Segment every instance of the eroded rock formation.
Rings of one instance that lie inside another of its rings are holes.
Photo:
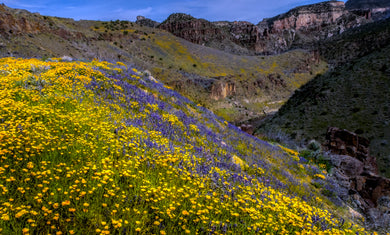
[[[218,81],[213,84],[211,88],[211,98],[215,100],[219,100],[227,98],[226,97],[235,95],[236,91],[236,86],[234,82],[230,82]]]
[[[339,191],[345,193],[340,195],[345,201],[349,201],[354,207],[358,209],[367,216],[370,222],[373,227],[386,227],[386,221],[390,221],[390,188],[390,179],[379,176],[375,158],[369,155],[369,140],[359,136],[352,132],[334,127],[330,127],[326,135],[327,141],[325,145],[327,149],[333,153],[329,159],[334,167],[332,176],[341,188]]]
[[[150,27],[152,28],[156,28],[159,24],[159,23],[143,16],[137,16],[136,21],[136,23],[142,26]]]
[[[168,31],[172,33],[176,36],[183,38],[191,42],[199,44],[203,44],[207,42],[211,41],[215,39],[222,41],[225,37],[222,32],[220,28],[208,21],[203,19],[197,19],[189,15],[180,13],[176,13],[170,15],[165,21],[158,26],[160,28]]]

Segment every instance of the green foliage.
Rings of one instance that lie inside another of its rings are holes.
[[[297,141],[306,141],[311,139],[315,139],[323,143],[325,142],[325,137],[328,127],[333,126],[359,133],[363,136],[370,139],[370,151],[372,155],[376,157],[381,174],[385,176],[390,176],[389,163],[390,144],[389,128],[387,121],[388,112],[387,108],[390,104],[390,94],[384,91],[390,90],[390,81],[388,78],[388,69],[385,65],[390,63],[388,55],[390,52],[390,46],[386,46],[380,50],[346,64],[315,78],[306,84],[297,91],[274,116],[262,125],[260,132],[264,132],[268,129],[278,128],[284,131],[288,135],[292,136]],[[381,68],[386,68],[382,71],[381,72]]]
[[[311,140],[307,146],[307,148],[300,151],[299,154],[302,157],[317,165],[322,169],[326,170],[328,172],[332,169],[332,165],[330,161],[326,156],[326,154],[322,151],[320,143],[314,140]]]

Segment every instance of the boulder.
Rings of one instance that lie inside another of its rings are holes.
[[[378,173],[378,167],[377,169],[376,159],[369,154],[369,146],[370,142],[368,139],[359,136],[355,133],[335,127],[329,127],[326,136],[326,140],[325,147],[330,151],[335,154],[340,155],[347,155],[352,157],[364,163],[365,169],[371,172]]]
[[[341,173],[349,178],[358,176],[362,174],[364,170],[364,166],[363,162],[362,162],[357,159],[347,155],[332,155],[331,160],[331,162]]]

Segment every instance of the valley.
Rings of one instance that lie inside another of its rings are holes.
[[[385,233],[390,222],[390,59],[390,4],[383,0],[325,1],[297,7],[282,14],[254,23],[243,21],[211,21],[196,18],[186,13],[174,13],[161,23],[139,15],[134,21],[121,20],[101,21],[53,17],[0,5],[0,162],[1,181],[0,232],[43,233],[53,232],[86,234],[94,230],[97,234],[126,233],[231,233],[240,234],[285,233],[311,233],[368,234],[372,232]],[[46,217],[54,211],[54,219]],[[23,182],[15,188],[14,181]]]

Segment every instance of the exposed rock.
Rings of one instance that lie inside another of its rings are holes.
[[[241,124],[239,127],[241,130],[251,135],[252,135],[254,131],[254,127],[252,125],[248,124]]]
[[[345,201],[349,201],[367,217],[371,227],[378,228],[378,227],[385,228],[390,225],[384,222],[390,219],[388,212],[390,211],[390,179],[385,178],[377,175],[376,159],[369,155],[369,141],[352,132],[333,127],[329,127],[326,137],[327,139],[326,145],[327,149],[336,154],[330,156],[331,163],[335,167],[331,175],[336,181],[339,186],[348,190],[349,196],[344,195],[340,195]],[[346,154],[344,155],[336,155],[338,154]]]
[[[364,167],[363,162],[362,162],[357,159],[350,156],[344,155],[335,155],[338,157],[334,157],[330,160],[332,160],[332,165],[333,165],[344,175],[350,178],[355,177],[362,174],[364,169]]]
[[[369,140],[363,137],[360,137],[356,134],[347,130],[342,130],[338,128],[334,127],[329,127],[327,132],[326,139],[326,147],[332,152],[339,155],[347,155],[357,159],[364,163],[365,169],[376,174],[378,173],[378,169],[376,163],[376,159],[370,156],[369,151],[369,144],[370,144]]]
[[[234,82],[232,82],[218,81],[213,84],[211,90],[211,98],[215,100],[219,100],[227,98],[226,97],[235,95],[236,91],[236,86]]]
[[[308,5],[295,8],[286,13],[267,20],[270,24],[271,32],[280,32],[287,29],[302,30],[309,30],[313,31],[322,30],[324,26],[336,23],[336,20],[346,13],[344,3],[337,1],[332,1],[330,2],[324,2],[316,4]]]
[[[79,41],[81,40],[85,41],[86,37],[83,33],[74,31],[67,28],[62,25],[56,25],[52,18],[46,16],[42,16],[37,13],[31,13],[25,10],[13,9],[8,7],[4,5],[0,5],[0,34],[6,37],[13,35],[27,35],[32,38],[34,35],[42,33],[52,33],[61,37],[66,40],[75,39]],[[71,19],[68,19],[69,23],[75,22]]]
[[[17,34],[26,33],[35,34],[41,31],[42,25],[38,23],[40,22],[28,20],[24,14],[24,13],[20,14],[19,17],[15,17],[12,13],[12,11],[7,7],[3,5],[1,5],[0,10],[0,24],[1,34]]]
[[[156,28],[159,24],[159,22],[157,22],[143,16],[137,16],[136,21],[136,23],[142,26],[150,27],[152,28]]]
[[[206,20],[202,19],[197,19],[187,14],[177,13],[170,15],[166,20],[159,25],[159,28],[166,30],[172,33],[176,36],[183,38],[191,42],[199,44],[203,44],[210,41],[214,39],[220,40],[222,41],[225,37],[221,31],[221,29],[214,25],[210,22]]]

